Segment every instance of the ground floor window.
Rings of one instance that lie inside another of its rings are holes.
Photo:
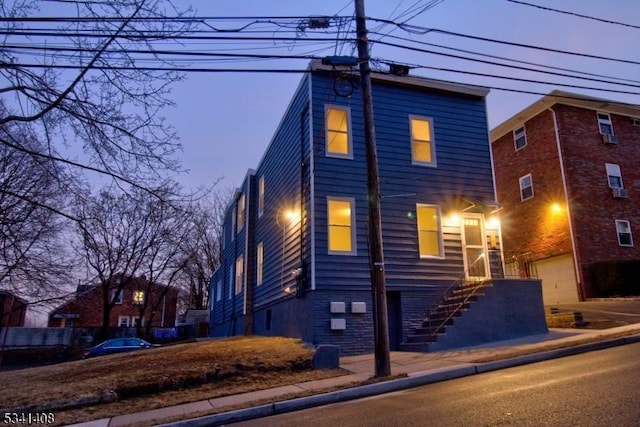
[[[630,226],[630,222],[626,220],[615,220],[618,240],[620,246],[633,246],[633,240]]]

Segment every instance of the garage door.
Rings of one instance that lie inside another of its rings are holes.
[[[549,305],[563,303],[570,303],[579,301],[575,276],[574,269],[573,259],[571,255],[563,255],[556,257],[550,258],[536,262],[538,277],[542,280],[543,300],[545,305]]]

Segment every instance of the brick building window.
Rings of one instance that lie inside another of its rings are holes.
[[[633,240],[630,226],[630,222],[626,220],[617,220],[615,221],[618,240],[619,245],[622,246],[633,247]]]
[[[137,290],[139,291],[134,291],[133,296],[133,303],[137,305],[141,305],[144,303],[145,297],[145,292],[143,291]]]
[[[607,113],[597,113],[597,116],[600,133],[604,135],[614,135],[612,123],[610,115]]]
[[[620,166],[617,164],[605,163],[606,173],[607,173],[608,183],[610,188],[624,188],[622,179],[621,174]]]
[[[521,197],[521,202],[534,197],[532,177],[531,174],[529,174],[519,178],[520,193]]]
[[[111,291],[111,295],[112,301],[116,304],[120,305],[123,304],[124,291],[123,289],[117,290],[117,289]]]
[[[118,319],[118,327],[129,327],[130,325],[130,320],[129,316],[119,316]]]
[[[523,148],[527,145],[527,141],[526,136],[525,129],[526,128],[522,127],[521,128],[514,130],[514,146],[516,151],[517,151]]]

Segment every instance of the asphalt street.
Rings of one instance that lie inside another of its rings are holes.
[[[640,419],[640,374],[640,360],[637,356],[640,351],[640,342],[618,347],[452,380],[383,395],[234,424],[236,426],[328,426],[494,426],[505,425],[532,426],[637,426]]]

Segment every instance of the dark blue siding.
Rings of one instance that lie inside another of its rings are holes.
[[[445,255],[442,259],[419,259],[415,214],[416,203],[440,205],[442,216],[446,215],[453,198],[462,196],[478,200],[493,200],[494,193],[485,105],[483,97],[458,94],[414,87],[404,87],[374,80],[373,91],[378,160],[380,170],[382,221],[387,285],[390,290],[398,289],[427,288],[436,293],[464,274],[459,228],[443,228]],[[367,244],[367,189],[361,99],[361,92],[357,89],[350,99],[328,95],[334,83],[330,76],[313,74],[314,135],[321,136],[314,139],[314,149],[316,268],[316,289],[346,290],[368,289],[370,285]],[[343,255],[327,255],[327,196],[352,197],[356,202],[357,256]],[[354,155],[354,159],[339,159],[327,157],[324,153],[324,107],[326,103],[350,106]],[[437,168],[411,164],[410,115],[432,118],[436,150]]]

